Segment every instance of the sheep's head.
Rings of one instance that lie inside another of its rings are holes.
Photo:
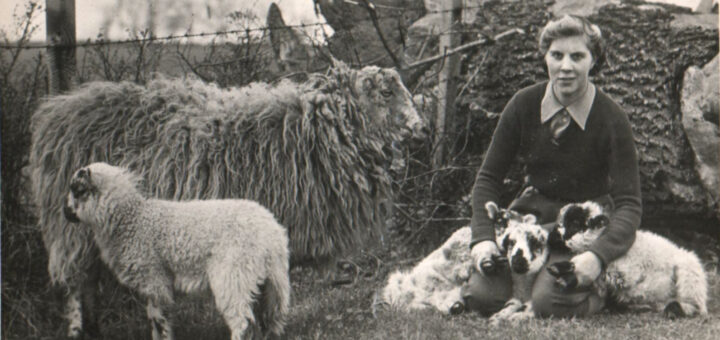
[[[63,212],[68,221],[76,223],[81,222],[91,223],[98,222],[99,217],[96,211],[101,196],[110,192],[117,193],[127,192],[129,190],[133,192],[137,184],[135,177],[124,169],[106,164],[107,163],[97,162],[81,168],[74,173],[70,181],[70,191],[67,197]]]
[[[590,242],[598,237],[599,235],[609,223],[609,218],[605,213],[601,205],[592,201],[588,201],[583,203],[574,203],[566,205],[559,211],[557,222],[558,223],[557,232],[565,243],[570,249],[582,249],[582,242]]]
[[[425,124],[415,108],[412,96],[403,83],[398,72],[393,69],[368,66],[358,71],[352,86],[358,98],[358,103],[365,114],[373,115],[375,120],[381,124],[391,124],[403,130],[405,138],[411,134],[415,137],[420,138],[424,137]]]
[[[522,221],[518,221],[514,219],[510,219],[507,228],[499,238],[500,251],[506,253],[511,270],[517,274],[536,273],[540,270],[547,259],[549,252],[547,245],[548,233],[542,226],[536,223],[536,217],[530,214],[522,216]]]

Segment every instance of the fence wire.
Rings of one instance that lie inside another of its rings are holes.
[[[272,30],[293,29],[326,26],[331,26],[326,22],[316,22],[279,26],[265,26],[249,28],[210,32],[177,34],[157,37],[153,36],[120,40],[89,40],[82,42],[71,44],[59,44],[47,43],[43,44],[21,45],[21,41],[16,44],[0,44],[0,49],[22,49],[26,50],[35,49],[60,48],[75,48],[99,46],[128,44],[152,42],[162,42],[180,39],[186,39],[204,37],[217,37],[242,34],[248,35],[254,32],[264,32]],[[381,5],[370,5],[371,10],[375,10],[379,8],[392,11],[403,11],[403,13],[391,15],[378,16],[377,20],[390,19],[398,19],[404,16],[406,11],[413,11],[418,12],[425,11],[426,15],[433,14],[447,13],[457,10],[466,10],[475,9],[483,7],[482,5],[472,6],[465,6],[455,9],[435,10],[429,11],[422,7],[410,7],[406,8]],[[360,2],[351,0],[345,0],[345,2],[354,5],[363,6]],[[370,22],[373,20],[369,17],[361,20],[356,20],[356,22]],[[350,29],[337,29],[335,33],[353,31]],[[450,34],[448,33],[440,33],[437,35]]]

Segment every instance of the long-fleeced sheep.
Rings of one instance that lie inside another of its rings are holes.
[[[386,170],[390,161],[388,146],[408,130],[416,131],[422,128],[422,122],[413,105],[411,96],[395,70],[372,67],[355,70],[339,63],[324,74],[312,74],[303,84],[284,80],[276,85],[254,83],[246,87],[222,89],[195,79],[155,79],[143,86],[131,83],[91,82],[67,94],[49,98],[33,115],[31,124],[32,138],[30,166],[33,191],[37,204],[40,230],[49,256],[48,270],[52,281],[69,287],[68,317],[77,319],[81,309],[79,290],[92,291],[93,280],[87,274],[98,258],[87,229],[71,227],[62,216],[62,202],[71,175],[78,167],[100,161],[128,168],[147,180],[149,196],[173,200],[231,198],[252,199],[267,207],[289,229],[291,260],[324,263],[364,246],[378,242],[385,220],[383,205],[391,195],[391,180]],[[88,323],[93,323],[92,312],[82,309]],[[83,298],[92,298],[93,294],[83,294]]]
[[[669,240],[654,233],[644,230],[638,230],[635,241],[626,254],[608,264],[603,273],[595,282],[595,286],[608,294],[611,300],[620,305],[643,308],[648,307],[662,312],[669,317],[707,315],[707,281],[705,271],[698,257],[692,252],[679,247]],[[566,246],[575,253],[586,251],[595,240],[603,233],[609,222],[609,218],[600,205],[591,201],[569,204],[561,208],[558,219],[560,234]],[[572,262],[567,261],[555,263],[547,267],[550,273],[556,276],[559,284],[569,287],[574,287],[577,283]]]
[[[78,223],[75,228],[90,228],[102,259],[120,282],[138,292],[147,299],[147,311],[154,340],[173,338],[172,327],[162,311],[173,302],[174,290],[191,293],[211,289],[217,307],[230,329],[233,340],[242,339],[249,324],[258,324],[263,334],[281,335],[289,306],[290,293],[288,240],[286,230],[275,219],[272,213],[254,201],[240,199],[176,201],[146,199],[138,189],[139,178],[128,170],[103,163],[94,163],[78,170],[72,177],[64,212],[68,221]],[[259,304],[257,316],[253,312],[253,303]]]

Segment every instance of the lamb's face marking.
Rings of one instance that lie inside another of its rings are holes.
[[[596,239],[609,223],[609,218],[604,212],[603,208],[598,204],[592,201],[588,201],[583,203],[575,203],[564,206],[560,211],[558,215],[558,227],[556,231],[562,236],[562,239],[570,249],[575,249],[573,244],[581,240]]]
[[[522,222],[510,220],[507,228],[500,238],[500,250],[507,254],[511,270],[517,274],[534,273],[539,271],[545,262],[549,253],[547,245],[548,231],[536,223],[536,219],[534,215],[525,215]]]
[[[97,217],[94,213],[97,204],[97,200],[100,195],[108,190],[107,186],[110,178],[121,174],[122,170],[104,163],[93,163],[76,171],[73,175],[70,181],[70,192],[68,193],[63,212],[67,220],[74,223],[85,222],[89,222]]]

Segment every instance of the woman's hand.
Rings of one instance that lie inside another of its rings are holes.
[[[577,287],[586,287],[593,283],[599,276],[602,270],[602,262],[594,252],[586,251],[573,257],[570,261],[574,266],[574,270],[577,280]]]
[[[494,259],[499,257],[500,253],[496,243],[491,240],[486,240],[475,244],[471,250],[471,255],[473,259],[473,262],[478,272],[485,274],[484,269],[487,265],[487,264],[494,265]]]

